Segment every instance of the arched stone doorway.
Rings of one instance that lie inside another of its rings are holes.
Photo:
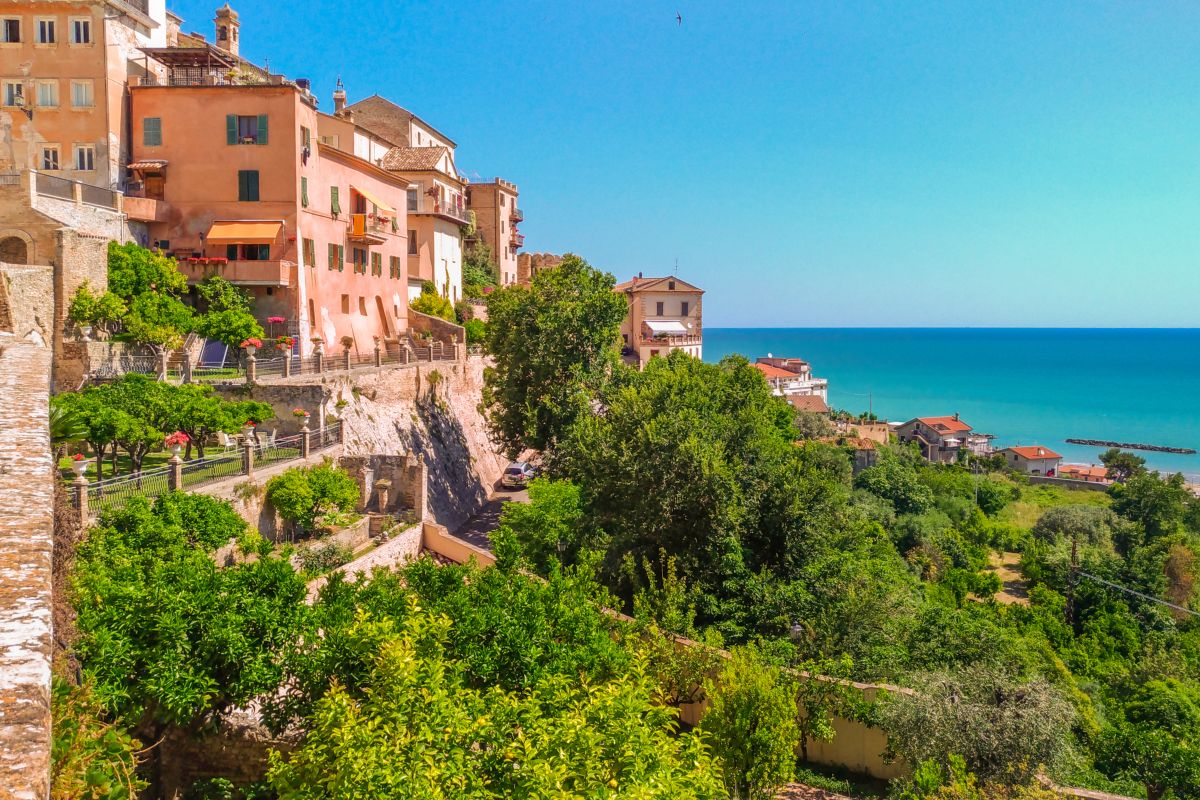
[[[29,257],[28,246],[25,240],[16,236],[9,236],[4,238],[0,238],[0,262],[15,264],[25,264],[29,263]]]

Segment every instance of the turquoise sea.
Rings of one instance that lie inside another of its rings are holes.
[[[799,357],[811,362],[814,375],[829,379],[830,405],[843,410],[866,411],[869,406],[882,418],[902,421],[915,417],[958,413],[978,431],[997,435],[996,445],[1041,444],[1060,452],[1069,463],[1095,464],[1102,449],[1064,443],[1066,438],[1089,438],[1200,449],[1200,329],[736,329],[704,328],[704,360],[714,362],[733,352],[751,358],[768,355]],[[1178,455],[1139,451],[1152,468],[1200,479],[1200,455]]]

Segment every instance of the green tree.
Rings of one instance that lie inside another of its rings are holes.
[[[247,292],[217,276],[213,276],[197,286],[197,291],[204,304],[204,311],[196,320],[195,329],[198,334],[208,339],[221,342],[230,347],[237,347],[241,342],[251,338],[264,339],[265,332],[252,313],[252,298]]]
[[[253,561],[220,568],[199,543],[215,541],[232,532],[224,529],[197,531],[183,528],[202,519],[221,523],[222,517],[187,512],[168,500],[155,511],[143,497],[133,497],[120,511],[106,512],[78,547],[73,587],[79,637],[76,649],[85,673],[94,683],[97,696],[109,711],[142,727],[157,740],[169,725],[196,727],[223,711],[275,690],[281,679],[278,652],[300,636],[306,614],[304,581],[287,562],[261,551]]]
[[[515,558],[528,565],[539,574],[547,575],[553,566],[573,559],[585,542],[584,514],[579,487],[569,481],[537,478],[528,484],[529,503],[507,503],[502,512],[499,526],[493,537],[497,552],[503,559]]]
[[[73,406],[70,401],[59,400],[60,395],[51,398],[49,413],[49,424],[51,445],[56,464],[63,456],[68,445],[86,440],[89,432],[86,422],[78,408]]]
[[[56,677],[52,682],[51,705],[52,724],[50,791],[51,800],[74,800],[78,798],[103,798],[107,800],[134,800],[147,785],[135,771],[140,743],[111,721],[89,685],[73,686]]]
[[[160,252],[144,248],[132,242],[121,244],[110,241],[108,249],[108,276],[109,290],[121,298],[127,299],[151,293],[180,294],[187,290],[186,277],[179,271],[175,259],[164,255]]]
[[[1019,682],[1000,668],[980,664],[957,673],[942,672],[922,673],[912,677],[913,692],[894,692],[880,708],[881,723],[889,738],[889,746],[913,765],[930,759],[944,764],[952,753],[962,755],[971,770],[985,780],[1023,781],[1033,776],[1040,768],[1054,769],[1069,751],[1075,712],[1069,703],[1041,677]]]
[[[256,401],[229,401],[215,394],[212,387],[199,384],[186,384],[178,386],[170,386],[168,390],[167,406],[169,410],[163,422],[164,431],[168,433],[178,430],[189,436],[185,458],[191,458],[193,445],[199,458],[204,458],[207,440],[217,432],[236,433],[248,420],[257,423],[274,417],[274,410],[269,404]]]
[[[77,290],[70,303],[68,310],[69,319],[79,325],[88,324],[93,325],[104,331],[111,325],[121,320],[127,312],[126,304],[122,299],[110,291],[98,295],[93,292],[89,282],[85,281]]]
[[[269,480],[266,485],[266,498],[284,518],[291,521],[305,532],[311,533],[316,530],[322,517],[332,512],[352,510],[360,498],[360,492],[357,484],[351,476],[328,461],[309,467],[291,468]]]
[[[482,299],[485,295],[484,289],[488,287],[495,287],[497,283],[497,277],[492,248],[483,243],[478,243],[464,251],[463,255],[462,276],[464,297],[475,299]]]
[[[1112,510],[1117,514],[1141,526],[1148,542],[1175,532],[1183,522],[1191,496],[1181,473],[1163,479],[1156,473],[1141,472],[1130,477],[1123,483],[1114,484],[1109,490],[1112,501]]]
[[[1108,477],[1119,483],[1125,483],[1131,478],[1145,472],[1145,459],[1134,454],[1111,447],[1100,456],[1100,460],[1108,471]]]
[[[371,690],[356,697],[337,683],[315,707],[303,745],[286,757],[273,753],[269,779],[282,800],[353,797],[468,798],[540,797],[657,798],[720,798],[722,794],[716,770],[701,741],[693,736],[676,737],[672,713],[650,703],[645,680],[635,675],[598,684],[557,676],[536,683],[524,694],[477,689],[464,683],[463,671],[446,649],[450,618],[410,607],[410,613],[401,624],[360,620],[349,630],[353,649],[367,652],[372,665],[365,682]]]
[[[855,486],[863,489],[892,502],[897,512],[907,514],[921,514],[934,506],[934,493],[921,482],[916,469],[906,464],[886,451],[881,451],[881,459],[879,463],[861,472],[855,479]]]
[[[800,732],[796,720],[795,687],[778,668],[765,663],[753,648],[734,648],[731,657],[712,686],[707,690],[712,703],[699,728],[711,737],[713,752],[721,762],[725,784],[732,800],[770,800],[794,775],[796,747],[800,744]]]
[[[420,295],[410,303],[410,307],[418,312],[443,319],[452,322],[457,322],[453,304],[449,299],[443,296],[434,289],[430,290],[424,286]]]
[[[1172,790],[1179,799],[1200,796],[1200,752],[1192,742],[1181,741],[1168,731],[1144,725],[1125,724],[1106,728],[1097,746],[1099,765],[1111,774],[1131,778],[1143,784],[1148,800],[1159,800]]]
[[[827,415],[809,411],[796,411],[795,422],[799,439],[817,439],[834,436],[837,432],[836,427]]]
[[[618,361],[619,328],[626,312],[626,298],[613,291],[614,277],[594,269],[578,256],[568,255],[558,269],[544,271],[535,276],[530,286],[508,286],[489,294],[486,347],[494,362],[485,372],[483,404],[493,438],[512,459],[527,448],[550,450],[580,417],[590,410],[591,404]]]
[[[478,319],[469,319],[464,324],[468,344],[481,344],[486,342],[487,330],[487,323]]]
[[[802,761],[808,761],[808,741],[831,741],[837,733],[833,725],[833,717],[851,715],[859,704],[858,690],[850,682],[853,669],[852,661],[847,657],[837,659],[823,659],[805,662],[799,665],[800,674],[797,680],[796,704],[799,710],[799,715],[797,720]]]

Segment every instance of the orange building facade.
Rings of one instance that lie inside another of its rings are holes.
[[[523,247],[524,237],[518,226],[525,217],[517,205],[519,193],[516,185],[500,178],[485,182],[473,182],[467,187],[468,207],[474,214],[475,230],[471,238],[473,243],[486,245],[490,249],[500,286],[507,286],[518,282],[518,251]]]
[[[132,89],[133,171],[141,177],[145,194],[159,204],[150,227],[151,243],[174,255],[193,284],[215,273],[248,290],[255,298],[255,314],[264,324],[270,317],[284,317],[288,331],[299,338],[301,353],[310,354],[315,338],[331,348],[350,336],[356,353],[371,353],[375,336],[392,341],[407,331],[407,181],[350,152],[319,141],[316,102],[306,90],[282,81],[278,84],[137,86]]]

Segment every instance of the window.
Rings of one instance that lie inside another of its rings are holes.
[[[339,197],[339,188],[335,186],[330,187],[331,201],[331,215],[335,218],[341,213],[341,209]]]
[[[500,223],[501,231],[502,234],[506,232],[506,224],[505,220],[501,219]]]
[[[371,255],[371,272],[372,276],[382,277],[382,254],[374,251]]]
[[[656,316],[662,316],[664,313],[664,302],[656,302]]]
[[[20,29],[21,21],[19,18],[6,18],[2,20],[2,26],[0,26],[0,34],[2,34],[2,41],[6,43],[19,43],[21,40],[21,33]]]
[[[350,314],[350,308],[349,295],[343,294],[341,297],[341,310],[343,314]]]
[[[227,41],[228,37],[228,30],[226,26],[220,26],[218,29],[218,37],[217,37],[219,41]]]
[[[305,149],[311,149],[311,131],[308,127],[301,126],[301,133],[302,147]]]
[[[41,19],[37,20],[37,43],[42,44],[52,44],[56,43],[56,20],[52,19]]]
[[[72,93],[72,106],[78,108],[89,108],[93,106],[93,82],[90,80],[71,81]]]
[[[673,280],[668,282],[668,289],[672,291],[675,290],[675,280],[674,282]]]
[[[366,274],[367,250],[363,248],[352,248],[352,253],[353,271],[357,273]]]
[[[43,145],[41,149],[41,170],[58,170],[60,167],[60,151],[58,145]]]
[[[6,106],[17,106],[23,104],[23,86],[20,82],[14,81],[4,81],[3,86],[3,104]]]
[[[401,271],[400,258],[397,256],[391,256],[389,260],[389,277],[393,279],[399,279],[401,276]]]
[[[685,301],[681,303],[681,315],[686,317],[689,313],[690,306],[689,302]]]
[[[415,230],[408,230],[408,255],[417,255],[418,253],[416,236],[415,235]]]
[[[91,20],[86,18],[73,18],[71,21],[71,44],[84,45],[92,43],[91,30]]]
[[[362,316],[367,316],[366,298],[361,296],[358,298],[359,314]]]
[[[331,243],[328,246],[328,267],[330,271],[335,270],[340,272],[344,270],[344,246]]]
[[[90,171],[94,170],[95,150],[93,145],[87,144],[78,144],[74,146],[74,155],[75,169],[81,171]]]
[[[311,268],[315,268],[315,240],[306,237],[303,241],[303,257],[305,264]]]
[[[258,170],[238,170],[238,187],[239,201],[258,201],[260,198],[260,183]]]
[[[300,184],[301,192],[301,205],[306,208],[309,206],[308,185],[308,178],[302,175]]]
[[[162,131],[161,118],[157,117],[148,117],[143,119],[143,144],[146,146],[158,146],[162,145]]]
[[[270,259],[270,245],[266,244],[229,244],[226,248],[226,257],[230,260],[265,261]]]
[[[227,144],[251,144],[264,145],[268,143],[268,116],[264,114],[255,116],[226,115]]]
[[[39,107],[50,108],[59,106],[58,87],[58,81],[50,80],[52,81],[39,81],[37,87],[37,103]]]
[[[410,212],[416,212],[418,204],[418,190],[415,188],[409,188],[407,191],[407,210]]]

